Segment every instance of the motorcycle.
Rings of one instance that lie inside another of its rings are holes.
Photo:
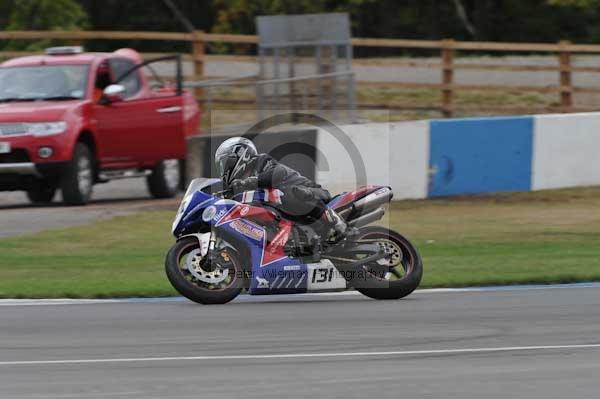
[[[234,299],[244,290],[251,295],[295,294],[300,293],[341,291],[353,288],[369,297],[377,299],[397,299],[405,297],[414,291],[420,283],[423,271],[422,261],[417,250],[408,239],[396,232],[379,226],[368,226],[384,217],[385,206],[394,197],[391,188],[383,186],[370,186],[335,196],[328,205],[347,221],[348,229],[345,238],[333,244],[318,234],[318,226],[284,213],[280,208],[282,192],[275,189],[249,191],[235,195],[229,190],[214,192],[221,180],[200,178],[191,182],[184,196],[172,226],[172,232],[177,240],[166,256],[165,266],[168,279],[178,292],[192,301],[204,304],[224,304]]]

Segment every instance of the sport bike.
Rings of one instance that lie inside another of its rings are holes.
[[[379,299],[399,299],[412,293],[421,282],[423,267],[419,253],[411,242],[398,233],[380,226],[367,226],[382,218],[393,195],[390,187],[370,186],[335,196],[328,205],[347,221],[348,229],[345,238],[334,243],[319,235],[318,220],[313,223],[287,214],[280,209],[282,192],[274,189],[250,191],[234,195],[228,190],[216,192],[221,181],[217,179],[195,179],[189,186],[172,225],[172,231],[177,240],[166,256],[166,271],[169,281],[178,292],[193,301],[204,304],[222,304],[231,301],[244,290],[251,295],[290,294],[354,289],[369,297]]]

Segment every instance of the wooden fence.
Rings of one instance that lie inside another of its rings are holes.
[[[439,54],[439,62],[404,60],[395,60],[390,64],[406,68],[420,68],[439,69],[440,83],[381,81],[360,82],[361,85],[381,86],[408,89],[423,89],[438,90],[441,94],[441,102],[432,107],[448,117],[452,116],[459,108],[456,103],[456,93],[460,91],[496,91],[529,92],[557,95],[557,103],[538,111],[569,112],[585,111],[600,109],[600,105],[582,107],[575,104],[574,95],[578,93],[600,94],[600,87],[582,87],[574,85],[573,74],[578,73],[600,73],[600,66],[575,66],[572,57],[579,54],[600,54],[600,45],[583,45],[562,41],[558,43],[512,43],[490,42],[462,42],[451,40],[432,41],[420,40],[353,38],[352,42],[354,47],[365,47],[424,50]],[[199,31],[189,33],[163,32],[88,31],[0,31],[0,40],[22,40],[61,39],[71,44],[80,44],[86,40],[130,40],[175,41],[190,43],[189,59],[193,64],[193,80],[205,79],[204,67],[207,60],[249,61],[255,57],[230,55],[207,55],[207,43],[257,44],[257,36],[251,35],[216,34]],[[468,70],[491,71],[556,72],[559,84],[542,86],[524,85],[458,84],[455,78],[457,70]],[[477,63],[457,62],[457,54],[474,53],[544,54],[556,56],[557,61],[556,65],[510,65],[498,63]],[[507,111],[510,107],[488,107],[488,111],[500,110]],[[8,52],[0,52],[0,56],[5,57],[22,53]],[[361,64],[368,64],[369,60],[357,60]]]

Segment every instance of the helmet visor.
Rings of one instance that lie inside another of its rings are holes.
[[[226,173],[230,172],[235,166],[237,162],[238,157],[235,155],[226,155],[217,160],[216,161],[217,168],[219,173],[222,177],[225,177]]]

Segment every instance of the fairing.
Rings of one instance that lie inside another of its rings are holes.
[[[355,191],[343,193],[333,198],[328,205],[328,207],[335,210],[339,210],[368,195],[377,191],[385,186],[379,186],[371,185],[362,187],[361,187]]]
[[[202,191],[216,182],[215,180],[197,179],[191,183],[185,195],[173,225],[173,232],[176,237],[191,233],[191,228],[197,229],[200,224],[217,231],[221,231],[226,236],[233,236],[246,246],[247,251],[239,251],[243,253],[248,253],[252,280],[250,284],[249,294],[305,293],[308,287],[307,266],[296,259],[291,258],[284,253],[284,246],[291,237],[292,223],[285,220],[280,220],[278,232],[272,237],[267,237],[267,232],[264,226],[275,222],[275,215],[265,208],[248,205],[238,201],[218,198]],[[279,198],[279,194],[272,190],[243,193],[237,198],[241,201],[267,200]]]
[[[305,264],[286,255],[285,246],[292,236],[293,222],[277,217],[275,213],[267,207],[253,205],[261,202],[276,205],[281,202],[282,196],[280,190],[259,190],[242,193],[231,199],[222,199],[208,193],[207,187],[221,181],[217,180],[198,179],[193,181],[185,195],[173,226],[175,237],[213,230],[219,232],[224,237],[233,238],[243,260],[248,262],[245,269],[251,271],[250,294],[255,295],[303,293],[310,291],[337,290],[346,288],[346,282],[329,260],[314,264]],[[330,205],[334,209],[342,208],[383,188],[379,186],[369,186],[352,193],[346,193],[335,198]]]

